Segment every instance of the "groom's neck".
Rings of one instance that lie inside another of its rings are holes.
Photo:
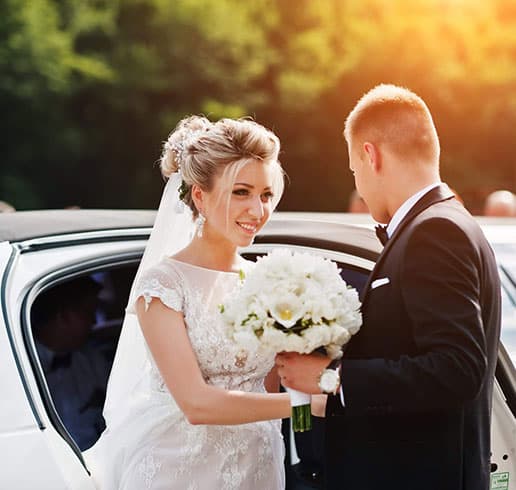
[[[387,179],[385,188],[388,213],[391,218],[402,205],[406,201],[427,186],[440,182],[440,178],[438,165],[430,163],[424,165],[420,162],[414,164],[414,162],[398,162],[392,170]]]

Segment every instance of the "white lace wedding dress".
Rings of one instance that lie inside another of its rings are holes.
[[[93,448],[84,454],[97,485],[103,490],[140,490],[144,489],[163,490],[179,489],[184,490],[276,490],[285,488],[283,464],[284,447],[279,420],[227,426],[207,425],[191,425],[175,403],[149,353],[147,365],[146,387],[142,396],[127,401],[133,405],[130,419],[107,429]],[[239,286],[238,273],[223,272],[202,268],[166,258],[143,275],[137,286],[137,296],[144,296],[147,303],[157,297],[167,306],[184,313],[188,334],[206,382],[227,389],[264,393],[264,378],[273,366],[273,354],[245,351],[226,337],[220,318],[218,306]]]

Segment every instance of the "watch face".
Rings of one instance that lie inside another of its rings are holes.
[[[339,377],[338,373],[334,370],[325,370],[321,376],[320,380],[319,385],[322,391],[328,393],[333,393],[337,389],[339,382]]]

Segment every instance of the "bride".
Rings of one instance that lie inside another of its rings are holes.
[[[250,352],[239,347],[226,337],[217,306],[239,286],[241,274],[251,264],[239,257],[238,248],[248,246],[269,218],[283,191],[283,173],[278,161],[279,141],[276,135],[253,121],[223,119],[213,124],[204,117],[192,116],[181,121],[166,141],[160,163],[162,172],[168,180],[151,236],[134,282],[109,383],[104,412],[107,427],[95,445],[84,454],[97,486],[103,490],[179,489],[184,490],[229,489],[283,489],[285,485],[283,464],[284,450],[279,419],[290,415],[289,395],[278,392],[278,377],[273,368],[274,354],[260,351]]]

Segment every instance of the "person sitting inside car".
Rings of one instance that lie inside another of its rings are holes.
[[[102,286],[89,277],[82,277],[56,286],[40,295],[32,308],[32,318],[33,332],[39,357],[55,407],[64,425],[81,450],[87,449],[97,440],[105,425],[102,415],[102,410],[110,367],[110,363],[103,353],[91,339],[92,328],[95,323],[95,315],[98,303],[97,295]]]

